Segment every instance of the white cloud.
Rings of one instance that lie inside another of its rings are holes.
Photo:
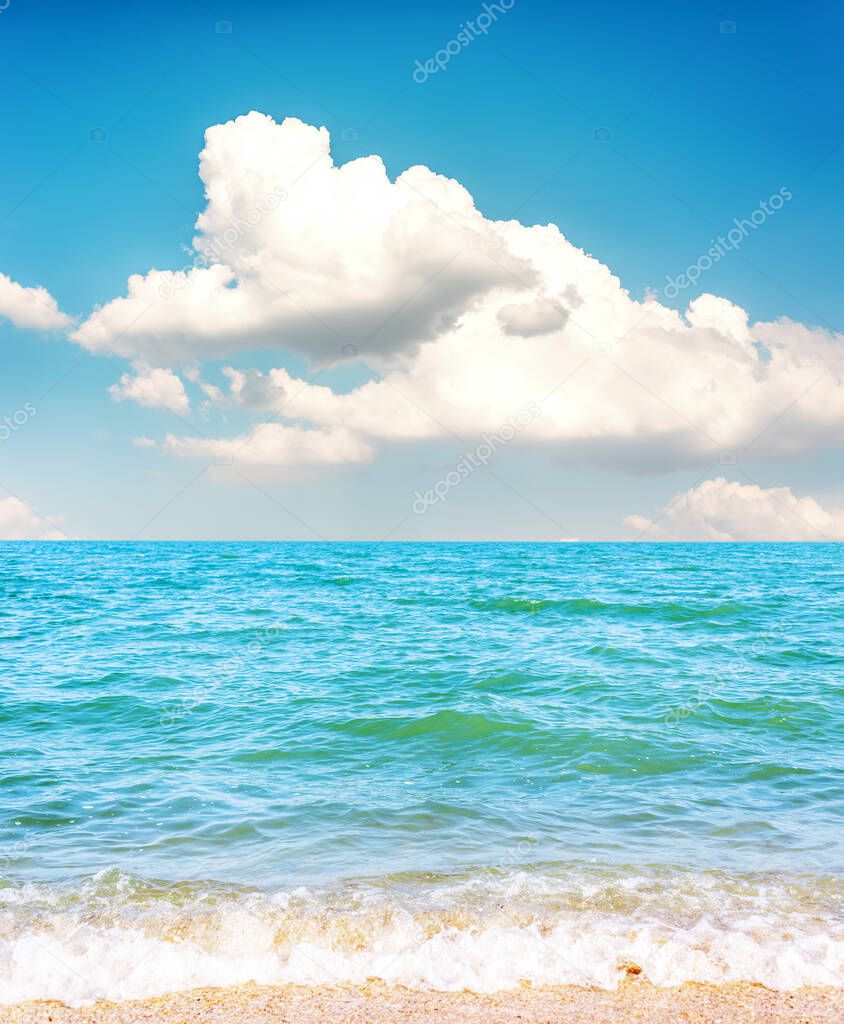
[[[208,383],[203,382],[201,386],[211,401],[221,407],[239,406],[258,411],[272,409],[284,401],[286,393],[285,388],[290,379],[284,370],[271,370],[266,374],[253,369],[243,371],[230,367],[224,367],[222,372],[229,382],[228,392]]]
[[[130,278],[127,295],[95,311],[74,337],[87,348],[196,371],[197,360],[262,347],[302,351],[316,361],[339,356],[342,345],[358,344],[361,358],[381,375],[346,393],[292,376],[286,369],[226,368],[227,388],[205,380],[201,385],[211,405],[273,411],[325,438],[355,434],[355,444],[331,445],[357,456],[376,442],[476,436],[499,428],[508,415],[537,401],[543,412],[518,441],[614,466],[662,469],[717,461],[718,453],[749,445],[760,458],[792,457],[822,445],[844,446],[844,369],[842,336],[784,320],[751,323],[745,310],[721,297],[701,294],[682,313],[661,304],[653,294],[636,301],[606,266],[568,241],[554,225],[527,227],[516,221],[487,221],[460,184],[417,165],[391,182],[378,156],[335,166],[329,154],[329,133],[290,118],[280,124],[256,112],[208,130],[199,165],[208,203],[197,221],[196,253],[210,262],[181,275],[157,270]],[[305,443],[311,431],[285,435],[277,450],[286,465],[294,437]]]
[[[140,436],[133,439],[133,446],[140,448],[155,448],[158,446],[155,440],[145,436]]]
[[[26,287],[14,281],[5,274],[0,273],[0,318],[8,318],[16,327],[48,331],[68,328],[74,323],[68,316],[60,311],[57,302],[45,288],[39,286],[33,287]]]
[[[51,523],[41,516],[15,496],[0,500],[0,540],[56,540],[65,539],[65,535]]]
[[[568,310],[542,298],[538,297],[524,303],[515,303],[504,305],[498,310],[497,318],[505,334],[526,337],[549,333],[564,326],[569,314]]]
[[[369,352],[393,352],[436,335],[479,296],[517,272],[530,281],[533,268],[503,249],[497,263],[486,258],[486,245],[496,245],[495,226],[475,209],[471,196],[461,185],[424,167],[412,167],[391,183],[381,159],[375,155],[335,167],[329,152],[329,133],[290,117],[279,125],[266,115],[254,112],[208,130],[199,165],[208,204],[196,222],[195,265],[182,274],[156,270],[129,278],[127,295],[94,312],[74,336],[85,348],[168,364],[250,348],[281,345],[315,356],[339,355],[343,343],[365,343]]]
[[[234,464],[295,468],[310,466],[328,466],[370,461],[373,453],[371,446],[345,429],[311,430],[271,422],[257,425],[249,434],[227,439],[208,439],[168,435],[163,445],[164,450],[179,457],[211,459],[221,465]]]
[[[137,372],[135,376],[129,373],[122,374],[119,383],[113,385],[107,390],[115,401],[131,400],[145,407],[162,407],[183,416],[189,412],[189,400],[180,378],[171,369],[136,367]]]
[[[757,485],[727,481],[723,476],[704,482],[677,496],[654,521],[640,515],[628,516],[623,522],[645,540],[660,541],[807,541],[844,540],[844,509],[826,510],[811,496],[797,498],[789,487],[776,487],[765,489]]]
[[[689,321],[654,302],[638,304],[625,297],[620,305],[628,310],[616,332],[624,335],[630,318],[641,325],[604,355],[595,343],[604,309],[585,304],[576,314],[578,323],[548,335],[513,338],[498,327],[499,300],[493,295],[463,317],[457,327],[425,345],[402,366],[343,394],[275,368],[268,373],[226,369],[230,389],[219,402],[277,411],[322,429],[344,427],[372,440],[388,441],[475,436],[498,429],[508,415],[537,401],[543,412],[521,435],[521,441],[608,465],[662,469],[717,461],[721,450],[737,450],[762,435],[753,450],[762,457],[789,457],[820,445],[844,444],[844,365],[822,374],[842,353],[841,340],[787,321],[755,325],[752,336],[743,311],[724,300],[704,294],[689,306]],[[786,408],[789,414],[776,429],[764,432]],[[804,391],[808,399],[793,404]]]

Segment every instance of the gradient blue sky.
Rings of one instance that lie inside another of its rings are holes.
[[[425,61],[483,8],[481,3],[230,4],[73,4],[11,0],[0,16],[0,88],[4,158],[0,164],[0,271],[26,286],[42,285],[75,317],[125,292],[129,274],[182,265],[204,202],[197,167],[205,129],[253,110],[329,128],[335,162],[380,153],[392,177],[420,162],[463,183],[485,217],[558,224],[567,238],[608,265],[637,299],[694,261],[714,235],[784,186],[794,199],[674,306],[705,290],[728,298],[762,321],[781,316],[838,332],[844,323],[841,238],[844,87],[840,69],[844,9],[834,3],[546,3],[517,0],[511,12],[422,86],[411,80],[416,60]],[[202,466],[131,444],[134,437],[185,431],[163,411],[112,400],[107,390],[130,365],[122,358],[90,356],[61,336],[21,330],[0,319],[0,414],[34,403],[38,413],[0,446],[0,484],[76,537],[331,539],[557,539],[569,533],[586,540],[629,537],[620,520],[631,513],[653,514],[701,477],[696,468],[615,471],[568,457],[566,450],[505,449],[491,473],[477,472],[424,517],[410,513],[412,499],[451,467],[462,448],[443,441],[389,448],[367,465],[261,480],[260,487],[196,476]],[[751,461],[744,468],[762,487],[787,486],[832,508],[844,504],[841,449],[832,443],[809,456]],[[302,356],[262,352],[242,364],[307,373]],[[367,377],[361,367],[345,367],[325,381],[340,392]],[[214,435],[240,433],[249,423],[232,412]],[[90,141],[95,127],[107,129],[105,142]],[[594,139],[599,127],[612,129],[609,142]]]

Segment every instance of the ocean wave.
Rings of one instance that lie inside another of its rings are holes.
[[[501,735],[528,734],[536,731],[536,725],[530,721],[506,720],[478,712],[465,712],[453,709],[443,709],[430,714],[372,718],[357,718],[331,724],[336,730],[366,736],[378,736],[384,739],[407,740],[430,736],[445,736],[451,743],[489,738]]]
[[[472,607],[481,611],[534,614],[555,609],[571,615],[615,615],[623,617],[652,617],[678,623],[735,618],[747,610],[747,606],[735,601],[722,601],[710,606],[692,605],[669,600],[651,603],[631,603],[620,601],[606,601],[587,597],[555,599],[549,598],[500,597],[492,599],[476,599],[471,602]]]
[[[362,983],[371,978],[415,988],[488,992],[528,983],[591,985],[612,990],[630,970],[663,987],[697,980],[716,984],[744,980],[786,990],[805,985],[844,985],[844,881],[832,878],[743,876],[675,870],[625,871],[592,868],[524,870],[499,868],[452,876],[399,875],[319,889],[302,887],[268,893],[204,882],[176,885],[141,880],[112,870],[71,888],[31,884],[0,889],[0,1002],[52,997],[79,1005],[100,998],[141,998],[187,988],[248,982],[313,984]]]

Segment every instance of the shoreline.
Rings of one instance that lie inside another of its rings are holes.
[[[720,986],[690,982],[676,988],[659,988],[642,979],[628,979],[614,991],[574,986],[524,987],[490,994],[417,990],[375,982],[362,986],[241,985],[224,988],[200,988],[147,999],[118,1002],[103,1001],[76,1008],[57,1001],[36,1001],[0,1006],[0,1024],[195,1024],[277,1024],[294,1021],[298,1024],[377,1024],[437,1022],[454,1024],[656,1024],[836,1024],[844,1018],[844,988],[817,987],[780,991],[742,981]]]

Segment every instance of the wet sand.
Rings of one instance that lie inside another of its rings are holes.
[[[205,988],[149,999],[120,1003],[102,1002],[75,1010],[57,1002],[40,1001],[0,1007],[0,1024],[228,1024],[327,1024],[421,1024],[425,1022],[452,1024],[660,1024],[840,1024],[844,1019],[844,988],[804,988],[786,993],[744,983],[721,986],[686,984],[677,988],[658,988],[638,979],[628,980],[615,992],[575,987],[524,988],[487,995],[417,991],[384,985],[320,987],[247,985],[228,988]]]

